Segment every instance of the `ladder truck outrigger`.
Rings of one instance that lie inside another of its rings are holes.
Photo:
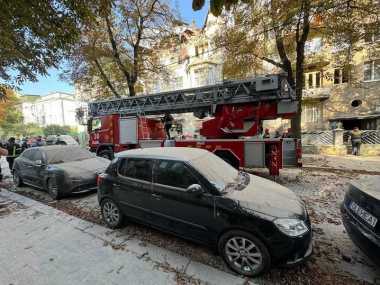
[[[291,138],[278,138],[260,139],[256,136],[261,128],[263,120],[270,120],[278,118],[290,119],[297,113],[297,102],[294,91],[289,85],[284,74],[257,77],[243,80],[225,81],[219,84],[147,95],[112,99],[89,103],[89,117],[88,121],[89,143],[90,150],[103,157],[112,158],[114,153],[135,148],[160,147],[168,146],[201,148],[211,151],[235,167],[250,168],[267,167],[271,175],[279,175],[279,170],[284,167],[301,166],[301,145],[299,139]],[[205,118],[200,129],[200,138],[167,140],[162,119],[153,117],[156,115],[186,113],[192,111],[197,118]]]

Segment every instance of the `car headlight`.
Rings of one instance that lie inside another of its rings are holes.
[[[289,219],[279,218],[274,221],[274,223],[281,232],[289,236],[294,237],[302,235],[310,230],[308,228],[307,226],[304,222],[304,221],[297,219]]]

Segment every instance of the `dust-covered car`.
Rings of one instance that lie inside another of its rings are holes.
[[[98,199],[101,206],[103,219],[110,228],[121,226],[124,217],[136,220],[140,222],[197,242],[213,247],[220,253],[230,268],[239,273],[249,276],[255,276],[268,270],[272,265],[281,264],[293,265],[302,262],[312,254],[312,234],[310,220],[304,204],[292,191],[274,182],[238,170],[220,158],[208,151],[200,149],[180,147],[163,147],[131,150],[118,153],[104,174],[98,176]]]
[[[36,187],[47,190],[52,198],[58,199],[71,193],[77,193],[96,189],[96,181],[98,173],[103,172],[111,161],[97,156],[85,149],[78,146],[60,145],[53,146],[49,146],[35,147],[27,149],[14,161],[13,172],[13,178],[16,186],[20,186],[24,183]]]
[[[72,136],[68,135],[48,135],[46,139],[46,145],[79,145],[79,144]]]
[[[380,176],[374,176],[372,177],[366,177],[351,183],[341,207],[342,219],[347,232],[354,243],[369,257],[380,267]]]

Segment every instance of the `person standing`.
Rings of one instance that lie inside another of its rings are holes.
[[[270,135],[269,130],[270,129],[266,128],[263,135],[263,138],[266,139],[270,138]]]
[[[170,130],[173,124],[174,119],[172,115],[170,113],[166,113],[164,117],[163,116],[163,121],[166,134],[168,140],[169,139],[170,141],[171,137],[170,134]]]
[[[6,148],[8,152],[6,159],[9,165],[9,167],[11,171],[12,172],[14,160],[18,155],[20,153],[20,149],[21,149],[19,144],[17,144],[14,137],[10,137],[12,138],[9,138]]]
[[[4,145],[1,142],[0,145],[0,159],[2,155],[3,156],[7,156],[8,154],[8,152]],[[0,166],[0,181],[2,181],[3,177],[2,173],[1,164]]]
[[[354,127],[352,131],[350,133],[352,148],[352,154],[355,155],[359,156],[360,154],[360,149],[362,141],[362,132],[358,127]]]

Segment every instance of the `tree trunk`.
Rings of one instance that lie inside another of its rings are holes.
[[[102,67],[97,59],[95,59],[94,62],[97,68],[98,69],[102,79],[110,89],[112,93],[113,93],[115,97],[119,98],[121,97],[116,90],[105,73]]]
[[[131,97],[136,95],[135,90],[135,83],[132,83],[128,82],[129,96],[131,96]]]
[[[309,17],[310,13],[310,0],[304,0],[302,4],[302,30],[300,26],[301,25],[297,25],[296,38],[297,43],[296,48],[296,64],[295,85],[296,97],[298,101],[298,109],[295,117],[291,121],[291,126],[294,137],[301,138],[301,126],[302,104],[302,97],[304,81],[303,80],[304,74],[305,44],[307,40],[309,34],[310,28],[310,21]]]

